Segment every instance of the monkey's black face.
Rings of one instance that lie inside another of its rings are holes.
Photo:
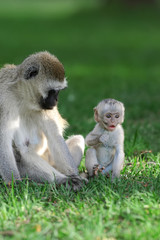
[[[54,106],[56,106],[58,99],[59,90],[51,90],[48,92],[48,96],[45,98],[41,97],[40,104],[42,108],[42,109],[46,110],[53,109]]]

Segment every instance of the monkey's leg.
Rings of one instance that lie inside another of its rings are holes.
[[[18,167],[22,178],[27,176],[30,179],[39,183],[43,183],[46,182],[51,183],[55,182],[57,184],[64,184],[71,189],[71,187],[74,191],[78,191],[81,187],[82,185],[82,181],[78,176],[72,175],[74,176],[66,176],[54,168],[44,160],[41,158],[35,153],[28,154],[28,152],[26,157],[24,153],[23,157],[25,156],[25,160],[24,158],[19,162],[18,163]]]
[[[47,182],[51,183],[55,182],[59,184],[64,183],[67,181],[67,177],[63,174],[62,174],[58,171],[52,167],[46,161],[41,158],[35,153],[32,152],[31,154],[27,153],[28,154],[23,153],[23,159],[21,159],[18,163],[17,161],[18,168],[20,172],[21,177],[25,177],[27,176],[32,180],[40,183],[43,182]]]
[[[120,177],[120,172],[123,166],[124,159],[124,155],[123,146],[119,145],[121,146],[117,147],[115,156],[113,162],[113,170],[112,179],[114,179],[116,177]]]
[[[73,158],[75,162],[77,169],[78,167],[79,166],[83,156],[84,152],[85,145],[83,136],[79,135],[77,135],[69,137],[66,141],[66,143]]]
[[[103,171],[102,169],[102,174],[107,175],[111,170],[112,172],[113,166],[113,162],[111,162]]]
[[[85,165],[87,170],[89,174],[89,176],[93,176],[94,174],[94,167],[95,165],[99,165],[96,154],[96,150],[93,148],[89,148],[86,153]]]

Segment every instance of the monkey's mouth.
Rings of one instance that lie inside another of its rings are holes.
[[[115,129],[116,126],[115,125],[111,125],[107,127],[112,130]]]
[[[51,90],[48,92],[48,96],[45,98],[41,97],[40,104],[43,110],[44,109],[49,110],[53,109],[53,107],[57,105],[58,99],[59,90],[53,90],[55,89]]]
[[[103,124],[106,129],[111,130],[111,131],[115,129],[116,126],[114,125],[109,125],[104,121],[103,120]]]

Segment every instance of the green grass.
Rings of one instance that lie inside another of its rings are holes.
[[[58,188],[53,185],[39,185],[35,183],[24,181],[17,186],[13,185],[8,189],[1,180],[0,187],[0,239],[77,239],[97,240],[118,239],[160,239],[160,127],[160,15],[159,8],[154,6],[129,8],[109,5],[102,7],[95,1],[88,1],[86,6],[85,1],[34,1],[8,1],[0,1],[0,65],[7,63],[19,64],[25,57],[34,52],[47,50],[56,55],[64,64],[70,88],[60,93],[59,109],[61,113],[70,123],[70,127],[66,132],[65,137],[77,133],[85,136],[94,127],[93,108],[100,100],[110,97],[124,102],[126,109],[126,114],[124,126],[125,134],[125,153],[126,157],[121,179],[113,183],[108,179],[102,176],[93,179],[77,193],[67,190],[62,186]],[[84,171],[84,158],[79,170]]]

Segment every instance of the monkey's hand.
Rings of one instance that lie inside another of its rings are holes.
[[[76,175],[70,175],[64,183],[65,186],[69,189],[74,189],[72,190],[76,192],[79,191],[82,186],[87,183],[88,183],[88,180],[85,178],[81,178],[80,176]]]
[[[100,136],[99,140],[105,147],[108,146],[109,139],[109,135],[106,133],[104,133],[104,134]]]
[[[97,176],[99,173],[103,173],[102,172],[105,168],[102,166],[98,164],[96,164],[95,166],[94,164],[93,171],[93,176]]]
[[[88,140],[87,143],[88,146],[94,146],[94,147],[98,145],[100,143],[99,138],[99,136],[97,136],[93,138]]]

